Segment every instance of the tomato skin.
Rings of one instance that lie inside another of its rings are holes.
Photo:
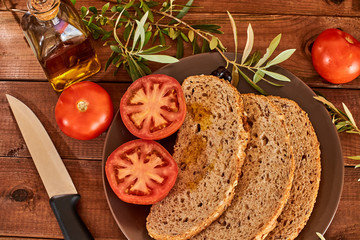
[[[127,129],[135,136],[142,139],[151,140],[159,140],[169,136],[176,132],[180,127],[184,121],[186,113],[186,104],[184,95],[180,83],[175,79],[169,76],[161,74],[151,74],[138,79],[131,84],[123,96],[120,103],[120,112],[122,120]]]
[[[129,203],[145,205],[153,204],[164,198],[175,184],[178,172],[178,168],[175,161],[167,150],[158,143],[151,140],[136,139],[123,144],[113,151],[107,159],[105,167],[105,173],[110,186],[115,194],[123,201]]]
[[[108,128],[113,118],[113,105],[109,94],[99,85],[93,82],[87,81],[83,81],[74,84],[64,90],[61,94],[55,108],[55,118],[58,125],[62,132],[63,132],[70,137],[80,140],[89,140],[98,136]],[[79,108],[82,102],[83,103],[82,107],[86,106],[86,110]]]
[[[360,75],[360,43],[354,37],[347,33],[338,29],[327,29],[318,36],[315,41],[312,48],[312,60],[315,70],[327,81],[334,84],[340,84],[350,82]]]

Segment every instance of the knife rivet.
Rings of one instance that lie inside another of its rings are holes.
[[[25,189],[18,189],[14,191],[11,194],[11,198],[16,201],[19,202],[23,202],[31,198],[32,198],[32,193],[29,193],[29,191]]]

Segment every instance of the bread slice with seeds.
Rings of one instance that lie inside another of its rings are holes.
[[[250,139],[246,151],[246,158],[241,173],[235,196],[230,206],[223,214],[220,218],[215,221],[207,228],[193,239],[215,239],[213,240],[238,239],[244,240],[251,239],[264,239],[269,232],[273,229],[279,216],[289,197],[294,171],[294,161],[288,133],[285,128],[284,117],[279,109],[276,107],[264,96],[252,94],[242,94],[245,109],[247,116],[247,121],[250,127]]]
[[[200,75],[186,78],[182,85],[187,105],[187,114],[184,123],[178,133],[173,156],[180,169],[175,185],[166,198],[153,205],[148,216],[146,225],[149,235],[156,239],[186,239],[190,238],[205,228],[221,215],[230,204],[234,196],[234,191],[245,156],[245,150],[248,140],[248,133],[244,127],[244,108],[240,94],[232,85],[225,81],[213,76]]]
[[[295,169],[293,185],[290,193],[290,197],[283,211],[279,217],[275,229],[270,233],[266,239],[274,239],[278,240],[283,239],[295,239],[306,224],[310,216],[314,206],[318,192],[320,181],[321,170],[320,153],[320,146],[316,134],[310,121],[306,113],[294,101],[287,99],[273,96],[268,98],[283,111],[286,119],[286,127],[290,135],[290,140],[293,148],[295,163]]]

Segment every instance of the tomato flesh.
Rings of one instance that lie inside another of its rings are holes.
[[[126,143],[117,148],[108,158],[106,163],[105,170],[108,181],[115,194],[122,200],[129,203],[147,205],[156,203],[165,197],[169,192],[175,183],[178,171],[177,164],[170,154],[157,142],[149,140],[138,139]]]
[[[160,74],[153,74],[141,78],[135,81],[128,89],[122,98],[120,104],[120,111],[122,120],[129,131],[134,135],[140,138],[150,140],[158,140],[169,136],[178,130],[184,121],[186,113],[186,104],[181,86],[177,80],[171,77]]]

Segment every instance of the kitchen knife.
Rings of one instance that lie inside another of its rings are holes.
[[[81,240],[94,239],[77,213],[75,208],[80,197],[63,162],[45,129],[34,113],[21,101],[10,95],[6,94],[6,96],[19,127],[32,158],[50,199],[49,202],[59,224],[65,240]]]

